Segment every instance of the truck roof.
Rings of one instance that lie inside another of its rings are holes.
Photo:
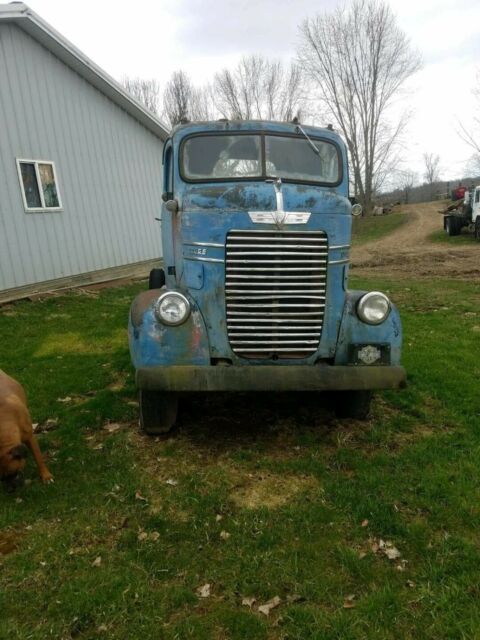
[[[279,133],[299,134],[299,126],[310,136],[319,136],[333,140],[337,142],[342,139],[338,133],[330,128],[325,127],[320,127],[293,122],[283,122],[268,120],[234,120],[220,119],[222,120],[193,122],[177,125],[172,132],[172,137],[184,137],[191,134],[206,132],[244,132],[249,131],[256,132],[271,131]]]

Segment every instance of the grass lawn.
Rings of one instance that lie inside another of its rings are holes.
[[[126,339],[126,316],[131,299],[141,285],[20,303],[0,309],[0,366],[25,383],[35,422],[48,431],[39,437],[56,484],[42,487],[29,459],[28,485],[14,497],[0,493],[0,638],[9,639],[225,639],[300,640],[357,639],[472,639],[480,637],[480,396],[479,392],[480,285],[455,281],[392,282],[369,279],[351,283],[361,287],[387,290],[401,308],[405,334],[404,362],[410,379],[407,390],[377,395],[370,422],[337,421],[315,397],[255,395],[190,398],[184,402],[178,430],[168,439],[148,439],[138,433],[135,421],[137,409]],[[277,595],[281,602],[266,616],[257,609]]]
[[[407,221],[407,214],[398,212],[382,215],[381,216],[353,217],[352,222],[352,241],[356,244],[362,244],[373,240],[377,240],[391,233],[401,225]]]
[[[476,242],[473,234],[465,229],[457,236],[450,236],[441,228],[429,235],[428,239],[432,242],[442,243],[446,243],[452,245],[452,246],[462,244],[471,244]],[[440,225],[442,222],[440,219]]]

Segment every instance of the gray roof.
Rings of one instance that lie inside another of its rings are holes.
[[[128,113],[160,139],[165,140],[169,134],[167,126],[128,93],[121,85],[98,66],[25,4],[21,2],[13,2],[9,4],[0,4],[0,21],[6,21],[14,23],[49,50],[53,54]]]

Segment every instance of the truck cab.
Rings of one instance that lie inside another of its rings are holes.
[[[352,213],[358,213],[359,205],[350,205],[347,154],[344,142],[333,129],[265,121],[221,121],[178,125],[164,146],[164,188],[161,221],[164,268],[151,274],[150,289],[139,294],[132,304],[129,322],[130,351],[140,394],[140,424],[148,434],[167,432],[175,423],[179,397],[186,392],[239,391],[292,391],[333,392],[338,416],[367,417],[372,390],[402,387],[406,376],[400,361],[402,333],[398,311],[384,293],[348,290],[349,255],[351,243]]]

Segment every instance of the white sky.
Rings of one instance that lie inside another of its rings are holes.
[[[184,69],[197,85],[210,81],[216,71],[226,66],[234,66],[242,55],[256,53],[287,59],[294,55],[298,34],[298,25],[307,17],[339,4],[336,0],[146,0],[137,3],[114,0],[28,0],[29,6],[70,40],[97,64],[118,80],[124,75],[158,79],[163,87],[174,70]],[[424,67],[412,81],[409,94],[404,103],[413,112],[405,147],[405,167],[423,173],[422,153],[427,152],[439,153],[441,159],[442,179],[460,178],[472,152],[457,134],[457,120],[468,123],[476,106],[471,94],[480,60],[480,0],[389,0],[400,26],[423,55]]]

